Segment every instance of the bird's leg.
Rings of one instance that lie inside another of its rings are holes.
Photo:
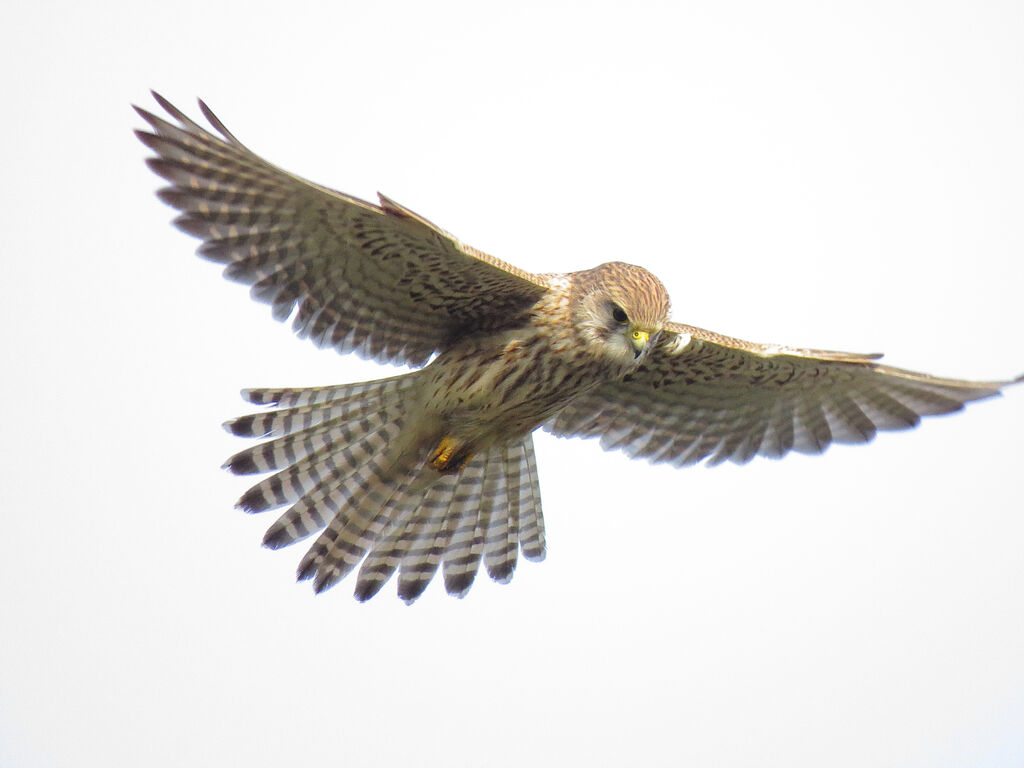
[[[435,469],[442,470],[447,468],[452,456],[454,455],[457,445],[452,438],[445,436],[440,441],[435,449],[431,453],[428,461]]]
[[[443,436],[428,458],[428,463],[434,468],[442,473],[457,472],[462,470],[472,457],[472,453],[467,451],[456,439],[450,436]]]

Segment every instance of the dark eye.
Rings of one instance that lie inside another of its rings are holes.
[[[612,314],[613,319],[618,323],[623,324],[628,323],[628,317],[624,310],[620,307],[616,305],[613,305]]]

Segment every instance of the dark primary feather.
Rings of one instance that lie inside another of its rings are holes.
[[[319,344],[381,361],[420,365],[463,334],[511,327],[547,289],[544,279],[470,248],[417,215],[383,196],[381,207],[305,181],[266,162],[239,143],[201,101],[202,112],[223,138],[212,134],[154,92],[157,101],[177,124],[135,107],[153,129],[135,133],[156,154],[147,164],[171,185],[159,191],[160,198],[183,213],[175,221],[180,228],[203,241],[198,250],[203,257],[224,264],[227,277],[250,285],[253,298],[271,304],[274,317],[282,321],[292,315],[295,332]]]

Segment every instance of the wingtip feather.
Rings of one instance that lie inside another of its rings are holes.
[[[201,112],[208,121],[222,136],[238,146],[243,146],[241,142],[230,132],[203,99],[199,98],[198,103]]]
[[[189,127],[202,129],[198,125],[167,99],[154,90],[150,90],[155,101],[170,115],[184,125]]]

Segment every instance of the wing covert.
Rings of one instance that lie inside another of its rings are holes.
[[[250,285],[252,297],[271,305],[274,318],[284,320],[293,315],[294,331],[318,344],[385,362],[423,365],[433,353],[465,333],[500,329],[512,324],[548,289],[544,279],[465,245],[416,214],[381,195],[378,206],[301,179],[263,160],[239,142],[201,100],[200,108],[220,137],[202,127],[156,93],[152,94],[177,125],[136,107],[153,132],[135,131],[140,140],[157,154],[146,161],[152,170],[170,183],[157,194],[182,214],[174,221],[182,230],[203,240],[197,251],[205,258],[223,264],[226,277]]]
[[[648,359],[624,380],[604,384],[574,400],[544,427],[557,436],[601,437],[602,448],[622,450],[630,456],[682,466],[705,461],[710,466],[727,460],[742,465],[758,455],[779,459],[791,451],[813,454],[822,453],[832,443],[865,443],[879,431],[916,427],[921,417],[960,410],[967,402],[997,395],[1009,382],[976,382],[938,378],[875,363],[881,355],[865,355],[755,344],[686,325],[669,323]]]

